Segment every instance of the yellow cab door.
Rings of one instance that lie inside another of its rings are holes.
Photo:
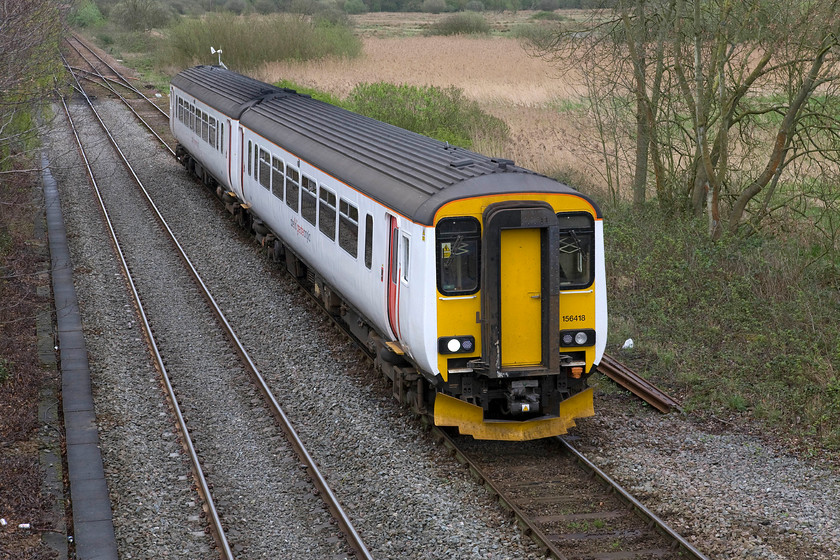
[[[500,282],[501,326],[501,363],[503,367],[515,367],[541,364],[542,358],[542,316],[541,231],[535,227],[526,229],[505,229],[501,231],[500,242],[500,252],[501,274]]]

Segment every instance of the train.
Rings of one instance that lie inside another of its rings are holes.
[[[216,193],[239,224],[251,231],[262,246],[312,293],[335,318],[375,356],[375,367],[391,381],[394,397],[436,424],[479,439],[521,441],[565,434],[579,418],[594,415],[593,395],[587,381],[603,357],[607,335],[607,306],[602,212],[595,202],[572,187],[498,157],[490,157],[360,115],[287,88],[271,85],[215,65],[188,67],[170,79],[170,125],[181,163]]]

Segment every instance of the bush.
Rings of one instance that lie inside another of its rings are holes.
[[[348,14],[359,14],[366,13],[368,10],[366,4],[361,0],[347,0],[344,4],[344,11]]]
[[[490,26],[482,15],[474,12],[466,12],[452,15],[444,18],[429,27],[428,35],[442,35],[446,36],[451,35],[490,34]]]
[[[470,0],[465,6],[465,11],[479,12],[483,12],[485,9],[484,3],[479,0]]]
[[[438,14],[446,10],[447,6],[445,0],[423,0],[421,7],[422,12]]]
[[[347,98],[346,105],[349,109],[373,118],[462,147],[471,148],[475,139],[488,137],[507,139],[508,126],[501,120],[482,111],[476,102],[466,99],[461,90],[453,87],[444,89],[432,86],[397,85],[381,83],[359,84]]]
[[[69,18],[69,22],[73,25],[84,28],[98,27],[104,24],[105,20],[97,5],[91,0],[84,0],[77,8],[72,11]]]
[[[541,11],[531,16],[531,19],[541,21],[563,21],[567,19],[567,18],[553,11]]]
[[[167,66],[185,67],[203,63],[215,63],[209,52],[209,45],[224,49],[223,62],[232,69],[243,71],[257,67],[266,62],[285,60],[313,60],[330,56],[355,57],[361,53],[361,43],[348,27],[332,24],[322,19],[316,20],[284,14],[239,17],[231,14],[211,14],[202,20],[184,21],[172,29],[169,50],[161,54],[160,65]]]
[[[123,28],[130,31],[142,31],[166,26],[172,19],[174,14],[171,8],[155,0],[125,0],[113,6],[109,14],[109,19],[117,23]]]

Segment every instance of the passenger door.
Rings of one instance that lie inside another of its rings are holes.
[[[398,312],[399,308],[399,279],[400,275],[399,264],[399,230],[397,218],[388,214],[389,232],[389,247],[388,270],[387,295],[387,304],[389,325],[395,338],[400,339]]]

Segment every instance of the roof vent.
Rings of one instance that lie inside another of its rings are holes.
[[[497,165],[499,169],[503,170],[507,170],[507,166],[514,166],[514,161],[509,159],[495,158],[490,160]]]

